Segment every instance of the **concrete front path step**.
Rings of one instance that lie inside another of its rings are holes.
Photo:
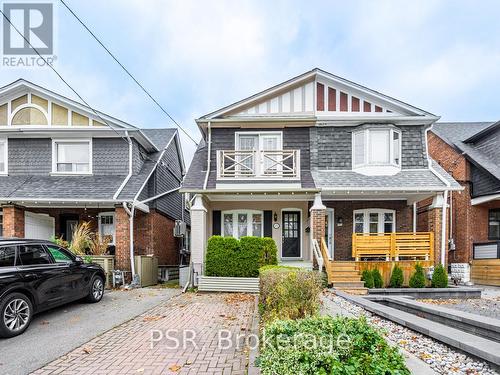
[[[420,333],[433,338],[446,344],[453,347],[498,366],[500,366],[500,343],[477,336],[421,317],[380,304],[362,297],[351,295],[337,291],[338,295],[356,304],[373,313]]]

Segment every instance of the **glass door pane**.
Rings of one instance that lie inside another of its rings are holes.
[[[274,135],[261,135],[261,150],[265,152],[263,152],[263,170],[265,174],[276,174],[276,172],[282,169],[281,165],[282,157],[276,152],[271,152],[267,153],[264,151],[277,151],[281,149],[280,140],[280,136],[276,134]]]
[[[255,153],[244,153],[237,158],[241,165],[238,166],[238,170],[243,174],[255,174]],[[258,135],[240,135],[239,138],[238,151],[256,151],[258,148]]]

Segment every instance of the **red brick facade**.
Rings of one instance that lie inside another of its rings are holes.
[[[412,206],[408,206],[405,201],[323,201],[323,204],[330,208],[334,208],[334,259],[339,261],[352,260],[352,244],[353,222],[353,211],[360,209],[378,208],[383,209],[391,209],[396,211],[396,231],[401,232],[408,232],[413,231],[412,224]],[[338,225],[340,220],[343,225]],[[325,224],[323,219],[323,229]]]
[[[64,222],[62,218],[66,215],[70,215],[80,222],[85,221],[91,222],[93,231],[98,231],[98,216],[100,212],[106,212],[115,211],[115,229],[116,233],[115,254],[115,269],[130,270],[129,223],[129,217],[122,206],[117,206],[113,209],[79,208],[27,208],[15,205],[2,206],[3,216],[3,237],[24,237],[25,219],[25,211],[47,214],[55,219],[55,232],[58,237],[63,231]],[[175,221],[152,209],[148,214],[136,210],[134,221],[134,254],[139,255],[148,255],[153,254],[158,257],[159,265],[177,265],[179,261],[179,255],[180,241],[172,235]]]
[[[452,216],[451,220],[452,228],[452,237],[455,243],[456,251],[450,251],[448,256],[449,262],[468,262],[472,260],[473,254],[473,243],[488,242],[488,219],[489,209],[494,208],[500,208],[500,201],[474,206],[471,205],[471,191],[470,166],[468,161],[464,156],[433,133],[431,131],[428,138],[429,154],[435,160],[464,187],[464,191],[454,192],[451,195]]]

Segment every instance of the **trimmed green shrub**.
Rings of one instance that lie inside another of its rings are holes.
[[[322,290],[322,278],[320,273],[299,268],[287,267],[267,266],[260,269],[260,288],[259,307],[263,321],[271,321],[277,319],[295,319],[307,317],[317,314],[320,303],[320,294]]]
[[[393,269],[392,272],[390,279],[390,287],[393,288],[400,288],[402,287],[404,283],[404,279],[403,270],[396,264]]]
[[[366,269],[362,271],[362,276],[361,280],[364,281],[364,286],[369,289],[374,288],[374,280],[373,275],[371,271]]]
[[[213,236],[208,240],[205,267],[205,274],[208,276],[233,277],[259,277],[259,267],[270,264],[277,264],[277,248],[273,238],[247,237],[243,237],[239,240],[232,237]]]
[[[372,275],[375,289],[376,288],[383,288],[384,284],[382,276],[379,270],[377,269],[373,269],[372,271]]]
[[[296,320],[278,320],[268,325],[265,329],[260,354],[260,367],[262,375],[329,374],[354,375],[383,375],[387,374],[410,375],[404,359],[396,347],[392,347],[386,342],[381,333],[368,323],[365,318],[355,319],[350,318],[325,316]]]
[[[439,264],[434,269],[433,276],[432,274],[431,286],[434,288],[447,288],[448,286],[448,275],[443,265]]]
[[[415,271],[411,277],[409,281],[409,287],[414,288],[423,288],[427,285],[426,284],[425,276],[423,267],[419,264],[417,263],[415,266]]]

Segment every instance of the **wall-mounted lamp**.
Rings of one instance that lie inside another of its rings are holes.
[[[274,222],[277,222],[278,220],[278,216],[276,212],[274,212]]]
[[[342,226],[343,224],[343,219],[342,217],[338,217],[337,220],[337,226]]]

